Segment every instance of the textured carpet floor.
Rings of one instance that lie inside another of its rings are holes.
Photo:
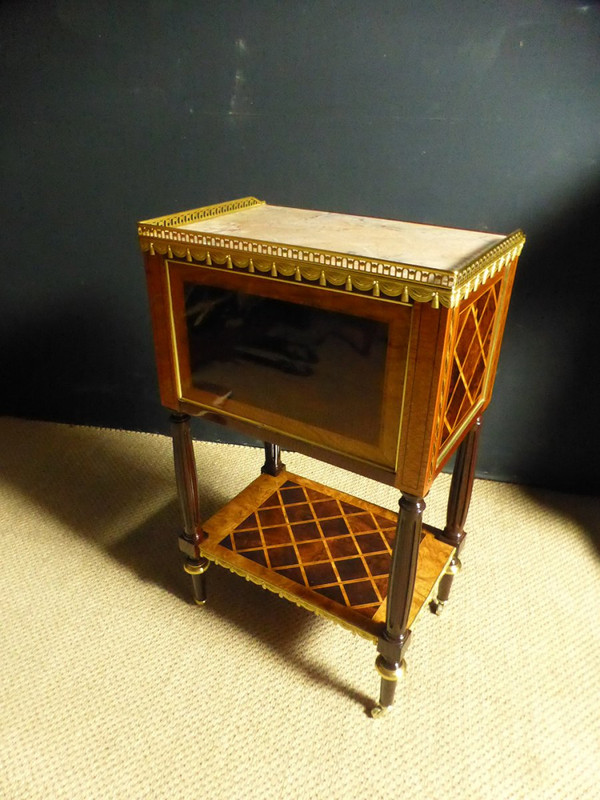
[[[201,610],[191,604],[176,545],[179,524],[168,439],[164,437],[22,421],[0,418],[0,603],[0,796],[9,800],[68,798],[387,798],[600,798],[600,696],[599,555],[600,501],[477,480],[468,527],[470,538],[448,608],[439,619],[427,612],[418,620],[394,714],[374,722],[364,710],[378,694],[372,644],[219,568],[210,569],[209,604]],[[263,453],[252,448],[197,443],[196,450],[206,516],[243,488],[259,471]],[[389,508],[396,508],[396,491],[286,452],[287,468]],[[449,478],[441,476],[429,497],[425,519],[442,524]]]

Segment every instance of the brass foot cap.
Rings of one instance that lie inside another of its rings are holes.
[[[383,706],[379,703],[370,710],[370,716],[375,719],[377,719],[386,716],[391,710],[393,706]]]
[[[446,604],[446,601],[441,601],[437,600],[432,602],[431,607],[432,611],[436,616],[440,616],[442,613]]]

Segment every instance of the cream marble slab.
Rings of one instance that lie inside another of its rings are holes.
[[[501,235],[392,220],[386,220],[328,212],[290,208],[265,204],[210,219],[179,226],[179,228],[210,234],[233,236],[299,247],[305,247],[416,266],[449,271],[460,268],[506,238]]]

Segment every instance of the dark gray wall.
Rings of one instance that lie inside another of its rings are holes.
[[[21,416],[163,432],[166,418],[158,402],[145,289],[135,230],[136,220],[251,194],[268,202],[506,232],[521,226],[529,236],[515,288],[493,406],[488,413],[480,461],[480,475],[591,492],[599,485],[597,410],[600,406],[598,370],[600,265],[598,239],[600,120],[600,6],[596,3],[502,0],[495,3],[358,0],[216,2],[196,0],[60,0],[37,2],[0,3],[2,208],[2,289],[0,293],[2,412]],[[198,436],[221,436],[221,431],[198,426]]]

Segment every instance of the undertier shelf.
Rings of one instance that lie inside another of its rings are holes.
[[[202,526],[204,537],[201,547],[203,555],[224,567],[318,614],[326,616],[368,638],[376,639],[384,630],[389,571],[397,518],[393,512],[283,470],[278,476],[261,475]],[[454,552],[452,547],[438,540],[423,526],[415,588],[409,619],[409,628],[433,593]]]

